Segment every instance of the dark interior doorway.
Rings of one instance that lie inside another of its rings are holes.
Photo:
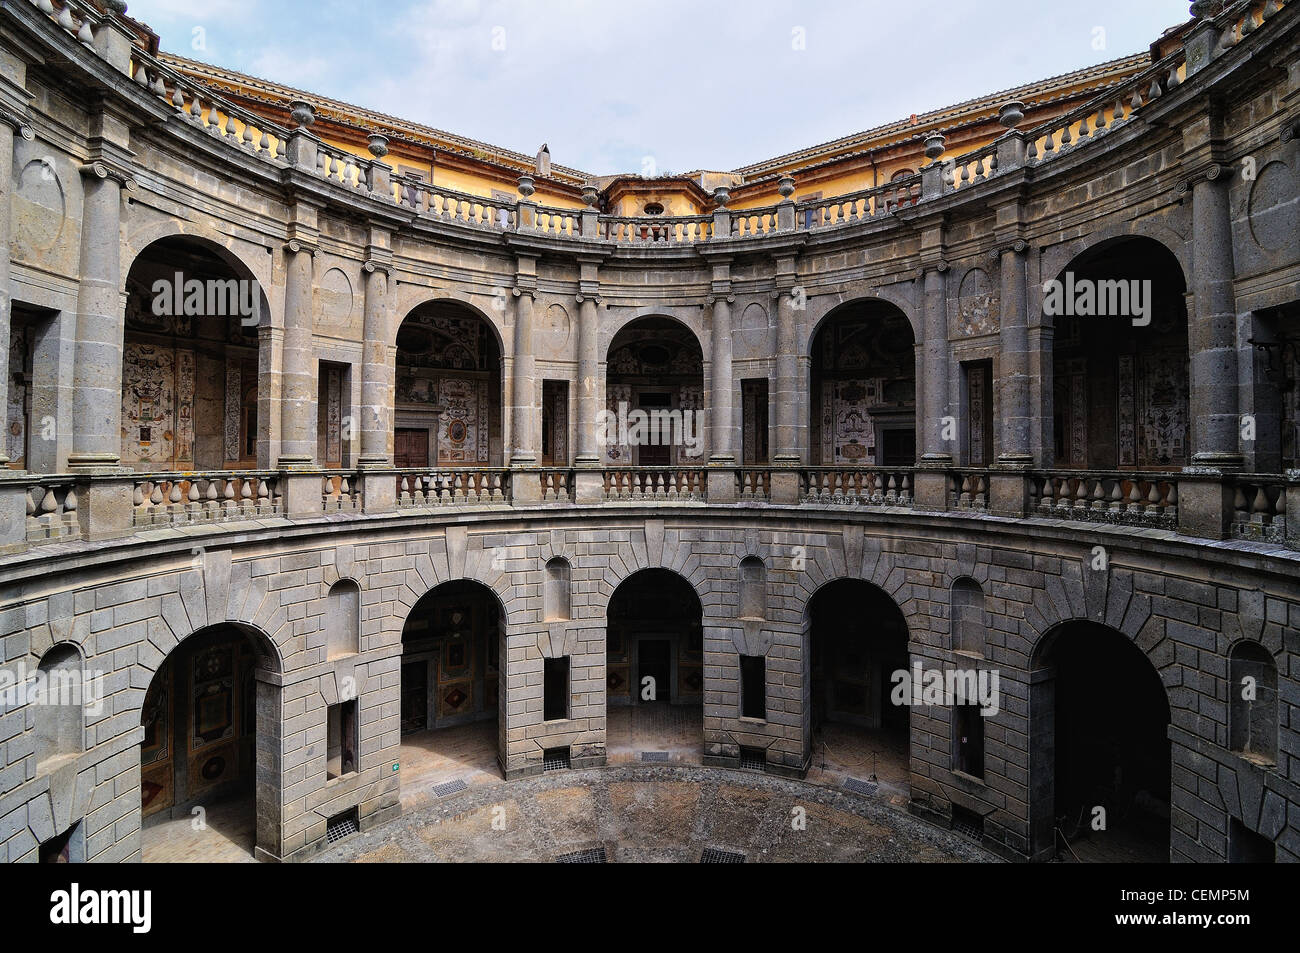
[[[671,701],[671,642],[667,639],[642,639],[637,642],[638,655],[637,698],[643,702],[656,700]],[[647,678],[653,678],[654,693],[647,692]]]

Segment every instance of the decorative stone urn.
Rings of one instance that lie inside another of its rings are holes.
[[[127,8],[126,0],[105,0],[105,5],[111,13],[120,16],[125,15]]]
[[[783,199],[789,199],[794,192],[796,183],[794,177],[789,175],[783,175],[778,182],[778,191]]]
[[[725,207],[730,198],[729,188],[725,186],[718,186],[713,192],[713,198],[719,207]]]
[[[934,133],[927,136],[924,141],[925,155],[932,160],[936,160],[944,153],[945,149],[946,137],[938,133]]]
[[[1203,18],[1213,16],[1222,11],[1223,7],[1222,0],[1193,0],[1190,5],[1190,14],[1192,18]]]
[[[314,108],[311,104],[304,101],[295,101],[291,103],[290,112],[291,117],[299,128],[305,129],[311,126],[315,120],[315,113]]]
[[[526,199],[531,197],[535,191],[535,181],[533,177],[528,175],[521,175],[518,179],[518,190],[521,196]]]
[[[1000,106],[998,117],[1000,124],[1007,128],[1013,128],[1023,120],[1025,104],[1020,101],[1010,101]]]
[[[595,209],[598,199],[598,191],[596,186],[591,183],[583,184],[581,195],[584,204],[589,208]]]
[[[368,135],[369,151],[376,159],[382,159],[389,153],[389,138],[381,134],[376,133]]]

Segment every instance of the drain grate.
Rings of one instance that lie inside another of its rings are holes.
[[[741,864],[746,862],[745,854],[712,847],[708,847],[703,850],[700,860],[701,864]]]
[[[857,794],[869,796],[875,795],[878,790],[878,784],[875,782],[865,781],[855,778],[850,777],[845,780],[843,784],[844,789]]]
[[[607,862],[605,849],[603,847],[582,850],[561,855],[556,858],[556,863],[579,864],[603,864]]]
[[[570,748],[564,748],[544,749],[543,767],[544,771],[564,770],[570,768]]]
[[[331,818],[327,822],[327,842],[331,844],[359,831],[359,824],[357,810],[353,809]]]
[[[951,826],[953,831],[977,842],[982,842],[984,818],[973,811],[953,805],[951,819]]]
[[[463,779],[454,779],[454,780],[435,785],[432,790],[437,797],[442,798],[467,790],[468,786]]]
[[[669,752],[663,751],[643,751],[641,754],[641,761],[646,762],[665,762],[669,761]]]
[[[742,769],[766,771],[766,754],[764,750],[760,748],[740,747],[740,766]]]

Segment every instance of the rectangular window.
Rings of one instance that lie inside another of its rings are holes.
[[[569,675],[570,661],[568,657],[544,659],[544,720],[549,721],[563,720],[568,718],[569,684]]]
[[[741,717],[766,720],[766,710],[765,657],[741,655],[740,658],[742,706]]]
[[[742,420],[743,464],[748,465],[767,465],[769,460],[769,382],[767,378],[742,380]]]
[[[980,706],[976,704],[961,704],[954,707],[954,769],[969,776],[982,779],[984,775],[984,726]]]
[[[328,707],[327,714],[327,780],[332,780],[358,771],[357,740],[358,702],[355,699]]]

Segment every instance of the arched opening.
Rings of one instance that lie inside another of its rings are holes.
[[[908,628],[901,610],[883,590],[861,579],[839,579],[824,586],[810,599],[806,613],[811,695],[812,769],[875,781],[905,795],[908,791],[910,724],[909,707],[893,703],[894,673],[909,669]]]
[[[1033,857],[1092,862],[1168,862],[1170,845],[1170,745],[1167,734],[1170,712],[1166,693],[1155,668],[1131,640],[1109,626],[1087,621],[1070,621],[1051,630],[1037,647],[1032,665],[1030,715],[1030,778]]]
[[[668,758],[700,763],[702,756],[704,677],[702,605],[692,585],[677,573],[666,569],[647,569],[635,573],[623,581],[611,597],[607,610],[606,653],[607,748],[610,761],[640,757],[640,752],[666,752]]]
[[[82,656],[75,646],[61,643],[47,651],[39,662],[37,689],[32,699],[35,718],[36,756],[38,773],[47,773],[80,754],[84,750],[85,704],[95,701],[88,696]]]
[[[401,760],[404,787],[415,791],[417,781],[449,782],[480,773],[501,777],[497,767],[498,709],[501,674],[500,656],[505,625],[504,610],[496,594],[487,585],[471,580],[458,580],[436,586],[415,603],[405,623],[402,635],[401,680]]]
[[[1056,279],[1044,286],[1044,315],[1053,328],[1053,422],[1055,467],[1103,470],[1181,468],[1190,462],[1189,359],[1185,279],[1176,257],[1160,243],[1142,236],[1105,242],[1076,257]]]
[[[258,281],[209,244],[189,237],[172,237],[150,244],[133,262],[127,277],[122,382],[122,464],[138,471],[164,472],[253,469],[269,467],[268,423],[259,407],[259,326],[268,319],[269,307]]]
[[[280,739],[278,687],[257,678],[257,670],[274,671],[279,663],[265,638],[232,624],[221,624],[192,635],[175,648],[156,671],[147,690],[141,715],[144,737],[140,750],[144,862],[228,861],[245,860],[258,846],[279,857],[280,782],[278,763],[258,763],[258,738],[274,747]]]
[[[1271,653],[1256,641],[1241,641],[1233,646],[1229,656],[1229,741],[1232,750],[1261,765],[1272,765],[1277,763],[1278,722],[1278,667]]]
[[[442,300],[421,305],[405,317],[397,333],[393,454],[396,467],[406,469],[491,467],[503,465],[502,414],[502,353],[496,334],[488,322],[471,308],[458,302]]]
[[[817,330],[811,345],[811,391],[810,460],[814,466],[876,465],[890,467],[910,467],[916,463],[916,370],[915,339],[910,323],[900,309],[884,301],[870,299],[848,303],[834,310]]]
[[[571,568],[569,562],[561,557],[555,557],[547,561],[544,597],[544,620],[549,621],[562,621],[571,619]]]
[[[984,656],[987,631],[985,615],[985,598],[983,590],[979,583],[967,576],[954,582],[951,593],[951,626],[953,651],[974,656]]]
[[[607,362],[605,427],[597,426],[605,464],[612,466],[676,466],[701,465],[705,462],[703,353],[697,337],[681,323],[665,317],[645,317],[632,322],[618,331],[609,347]]]
[[[334,584],[328,592],[325,618],[327,657],[329,661],[359,653],[360,647],[361,592],[356,581],[344,579]]]
[[[759,557],[749,556],[740,562],[739,613],[740,618],[761,619],[766,618],[766,567]]]

